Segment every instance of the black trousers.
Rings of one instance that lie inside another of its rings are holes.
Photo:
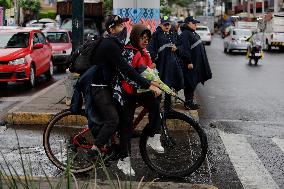
[[[149,121],[145,128],[150,137],[155,135],[153,134],[159,133],[161,123],[160,110],[160,103],[158,98],[155,98],[154,94],[151,92],[145,92],[147,93],[142,93],[138,95],[132,95],[126,94],[125,97],[125,103],[120,112],[120,122],[119,126],[120,138],[120,158],[123,158],[129,156],[131,152],[131,145],[132,129],[135,111],[137,103],[147,109],[148,109],[149,113],[148,115]]]
[[[196,90],[189,85],[187,85],[186,87],[185,85],[184,91],[185,101],[193,100],[194,94],[194,90]]]
[[[92,100],[94,108],[95,118],[97,120],[93,128],[91,128],[93,134],[95,138],[94,144],[99,148],[106,144],[112,136],[113,134],[116,130],[119,123],[119,116],[115,105],[114,104],[111,92],[111,90],[107,88],[96,87],[92,87]]]

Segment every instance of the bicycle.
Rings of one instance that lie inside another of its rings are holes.
[[[174,110],[168,111],[166,112],[161,109],[161,116],[162,120],[160,133],[161,135],[161,143],[165,150],[165,153],[158,153],[149,146],[147,144],[148,137],[144,129],[140,137],[139,147],[142,158],[148,167],[152,170],[163,176],[170,177],[183,177],[189,175],[198,169],[205,159],[208,147],[206,134],[200,126],[199,123],[190,116]],[[88,152],[92,147],[93,138],[90,131],[85,125],[86,119],[85,111],[73,115],[69,109],[60,112],[53,117],[49,122],[44,131],[43,138],[43,143],[45,151],[50,161],[57,167],[62,170],[66,170],[67,166],[69,170],[74,173],[81,173],[91,171],[94,167],[94,161],[88,157]],[[117,134],[115,134],[104,152],[105,157],[109,157],[115,152],[116,138]],[[143,109],[134,121],[134,127],[135,129],[147,113],[147,110]],[[70,156],[70,152],[73,157],[71,161],[67,161]],[[177,96],[175,97],[183,102],[185,102]]]

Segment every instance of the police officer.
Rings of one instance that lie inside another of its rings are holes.
[[[184,65],[184,70],[183,68],[184,76],[184,86],[185,84],[184,93],[186,102],[184,103],[185,107],[193,110],[198,108],[198,104],[194,100],[194,90],[200,81],[203,85],[205,81],[206,81],[212,78],[212,75],[209,63],[207,57],[205,49],[200,37],[195,31],[198,23],[201,23],[194,19],[191,15],[184,19],[184,24],[181,28],[182,32],[180,36],[180,55]]]

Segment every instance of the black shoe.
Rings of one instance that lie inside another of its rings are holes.
[[[190,110],[195,110],[199,109],[199,105],[193,100],[189,100],[185,102],[184,105],[185,109]]]

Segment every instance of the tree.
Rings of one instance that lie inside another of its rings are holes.
[[[40,10],[40,4],[39,0],[20,0],[19,3],[19,7],[23,8],[24,14],[24,23],[25,23],[30,20],[37,18],[37,16]]]
[[[172,11],[173,11],[172,8],[170,8],[167,1],[165,0],[161,0],[160,3],[160,8],[161,6],[160,11],[161,15],[171,15]]]
[[[0,7],[4,7],[6,9],[10,9],[12,6],[12,0],[0,0]]]
[[[40,4],[39,0],[20,0],[19,2],[19,6],[23,8],[26,11],[35,12],[33,13],[38,13],[40,9]]]
[[[104,14],[107,15],[112,14],[113,8],[113,0],[104,0],[103,2],[103,6]]]

